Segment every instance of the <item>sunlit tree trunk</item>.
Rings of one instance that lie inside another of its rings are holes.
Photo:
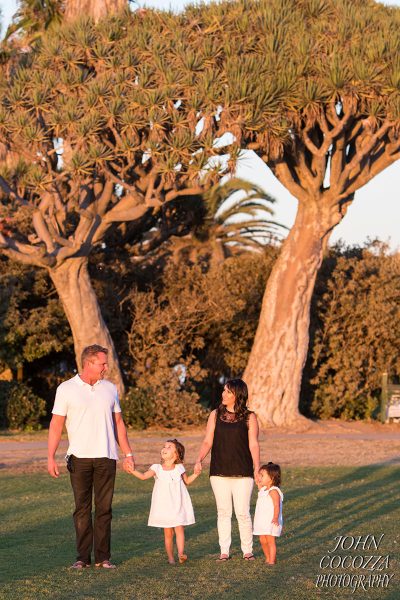
[[[69,20],[73,20],[83,15],[92,17],[96,22],[102,18],[110,14],[122,11],[128,4],[127,0],[67,0],[65,7],[65,19]]]
[[[327,242],[332,225],[329,207],[317,202],[307,205],[300,204],[295,223],[283,246],[269,278],[264,296],[259,323],[250,357],[243,377],[249,386],[251,405],[263,425],[291,425],[302,419],[298,409],[298,402],[303,368],[307,355],[309,339],[310,304],[317,273],[322,261],[324,248]]]
[[[62,303],[72,331],[77,365],[81,369],[81,354],[84,347],[93,344],[98,344],[109,349],[109,369],[106,377],[117,385],[120,396],[124,394],[124,384],[116,353],[112,339],[102,316],[100,308],[89,277],[87,257],[72,257],[56,268],[48,270]]]

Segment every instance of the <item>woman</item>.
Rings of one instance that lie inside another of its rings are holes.
[[[212,411],[207,422],[206,434],[195,465],[195,473],[199,473],[202,469],[201,463],[211,449],[210,481],[216,500],[218,518],[217,522],[220,548],[220,556],[218,561],[226,561],[230,559],[232,500],[238,522],[243,556],[247,560],[254,560],[252,549],[253,544],[252,525],[250,513],[250,502],[254,481],[254,474],[258,474],[260,464],[258,436],[259,431],[256,415],[247,409],[248,392],[246,383],[240,379],[233,379],[226,382],[222,395],[222,403],[217,409]]]

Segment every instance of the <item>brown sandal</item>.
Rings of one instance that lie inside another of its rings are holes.
[[[109,560],[105,560],[103,561],[94,565],[98,568],[113,569],[117,568],[116,567],[116,565],[112,564]]]
[[[83,561],[76,561],[76,562],[72,564],[70,568],[75,569],[83,569],[91,566]]]
[[[216,559],[216,562],[225,562],[231,559],[232,558],[228,555],[220,555],[220,557]]]

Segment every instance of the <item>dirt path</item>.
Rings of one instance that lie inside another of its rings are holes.
[[[267,429],[261,432],[260,439],[262,461],[274,460],[284,466],[327,466],[340,465],[357,466],[373,464],[400,464],[400,424],[383,425],[377,423],[330,421],[310,423],[309,427],[300,431],[280,429]],[[32,434],[8,435],[0,435],[0,471],[9,471],[27,472],[46,470],[46,431]],[[186,462],[189,466],[193,463],[205,431],[198,429],[179,431],[160,431],[130,432],[129,436],[135,451],[138,466],[147,466],[157,460],[162,441],[172,437],[178,437],[186,447]],[[67,441],[63,438],[57,455],[61,465],[67,448]]]

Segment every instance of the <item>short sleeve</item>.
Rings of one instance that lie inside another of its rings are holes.
[[[52,414],[60,416],[67,416],[67,400],[66,395],[63,390],[63,386],[61,385],[57,387],[54,405],[52,410]]]
[[[115,389],[115,396],[114,405],[112,411],[112,412],[117,413],[122,413],[119,400],[118,393],[117,389]]]
[[[181,475],[186,472],[184,465],[180,463],[176,465],[176,468],[179,474],[180,475]]]
[[[149,470],[151,470],[155,472],[155,476],[158,477],[159,475],[159,471],[160,465],[158,464],[152,464],[149,468]]]
[[[272,486],[269,490],[269,491],[274,490],[276,490],[278,493],[282,501],[283,501],[283,494],[281,490],[276,486]]]

